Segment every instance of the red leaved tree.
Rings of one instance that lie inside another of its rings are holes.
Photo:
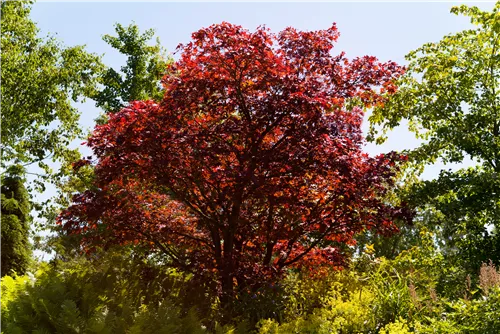
[[[261,26],[253,33],[227,22],[194,32],[190,44],[178,46],[182,55],[171,67],[163,82],[166,90],[162,103],[132,102],[130,106],[111,116],[108,123],[97,127],[88,142],[98,159],[96,167],[96,190],[75,196],[73,205],[61,214],[59,220],[70,233],[82,233],[84,243],[89,247],[95,243],[139,243],[166,254],[172,265],[195,273],[200,278],[217,280],[224,296],[229,299],[235,291],[275,277],[287,266],[340,266],[343,262],[342,245],[351,244],[356,233],[372,228],[381,233],[393,233],[396,228],[392,222],[405,211],[388,205],[382,198],[392,187],[400,156],[392,153],[373,158],[364,153],[362,131],[363,107],[383,103],[386,95],[396,91],[392,83],[404,70],[393,62],[381,63],[369,56],[348,61],[343,54],[332,56],[330,52],[339,35],[336,28],[312,32],[301,32],[288,28],[276,35]]]

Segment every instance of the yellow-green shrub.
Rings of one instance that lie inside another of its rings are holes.
[[[309,289],[298,294],[304,304],[297,303],[298,298],[292,294],[294,302],[290,304],[291,310],[286,310],[288,315],[287,320],[281,324],[271,319],[261,321],[259,325],[259,334],[278,333],[350,333],[367,332],[376,327],[372,309],[374,294],[367,288],[355,283],[355,277],[345,273],[338,273],[323,280],[305,280],[301,282],[294,282],[294,286],[320,286],[320,289]],[[312,312],[308,312],[313,304],[319,305]],[[306,303],[308,292],[312,297]],[[336,276],[338,281],[332,281]],[[341,281],[348,282],[343,284]],[[297,293],[297,289],[293,289]]]
[[[196,298],[200,294],[194,294],[188,277],[176,272],[153,267],[139,259],[135,260],[126,250],[111,252],[102,255],[99,259],[91,262],[84,259],[76,259],[68,263],[43,264],[31,280],[27,277],[2,277],[2,333],[62,333],[66,334],[77,333],[127,333],[136,328],[142,333],[156,333],[163,328],[165,333],[169,333],[173,327],[177,333],[190,333],[197,329],[203,331],[202,323],[195,317],[195,311],[187,312],[187,299],[201,309],[207,304],[202,297]]]
[[[408,326],[405,321],[401,318],[399,318],[399,319],[392,323],[390,323],[385,326],[380,330],[379,334],[410,334],[411,332]]]

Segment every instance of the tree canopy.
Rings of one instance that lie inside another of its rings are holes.
[[[180,46],[181,59],[170,65],[169,74],[164,78],[165,96],[161,102],[136,102],[110,117],[108,124],[97,126],[88,142],[98,159],[96,169],[96,191],[87,191],[74,198],[75,203],[59,217],[68,232],[84,234],[92,242],[146,244],[168,255],[173,265],[219,281],[224,294],[232,296],[235,279],[240,289],[275,276],[285,267],[301,263],[314,267],[322,264],[341,265],[343,245],[350,244],[354,235],[367,228],[390,234],[395,231],[393,219],[406,216],[404,210],[386,204],[382,197],[393,186],[396,166],[403,157],[393,153],[373,158],[362,152],[363,138],[361,132],[362,108],[346,109],[346,101],[356,99],[361,106],[383,103],[382,91],[394,92],[393,82],[403,71],[394,62],[382,63],[370,56],[348,60],[343,53],[333,57],[330,52],[338,36],[337,27],[313,32],[300,32],[290,27],[276,35],[262,27],[251,33],[239,26],[223,23],[195,32],[190,43]]]
[[[67,145],[83,133],[79,123],[79,111],[71,104],[86,96],[91,96],[94,92],[97,76],[102,67],[98,56],[85,52],[84,46],[66,47],[51,37],[41,38],[35,23],[30,18],[32,1],[1,1],[1,125],[1,168],[2,188],[2,276],[14,272],[21,274],[25,272],[30,261],[31,249],[29,238],[33,194],[28,192],[29,184],[24,176],[28,172],[42,177],[36,180],[38,185],[44,188],[44,181],[57,181],[47,161],[56,161],[77,160],[80,156],[77,150],[70,149]],[[43,171],[33,170],[34,166],[40,167]]]
[[[83,46],[65,47],[52,37],[42,38],[38,36],[39,30],[29,18],[32,2],[20,1],[2,1],[1,6],[2,33],[1,40],[1,87],[2,103],[1,122],[2,126],[1,137],[1,163],[3,169],[13,164],[25,166],[37,164],[48,173],[47,159],[58,160],[76,156],[76,152],[68,148],[69,143],[83,133],[78,123],[79,113],[72,103],[85,96],[91,96],[94,92],[97,75],[102,68],[99,57],[86,52]]]
[[[452,9],[452,13],[467,15],[476,28],[446,36],[439,42],[426,44],[406,56],[410,62],[407,73],[398,80],[399,90],[383,107],[376,109],[370,119],[374,125],[380,125],[383,131],[394,128],[404,119],[409,121],[409,127],[424,143],[408,155],[415,164],[424,165],[440,159],[446,163],[463,162],[465,157],[477,162],[477,166],[455,172],[443,171],[436,180],[418,182],[410,190],[408,197],[421,211],[430,209],[437,212],[430,221],[444,234],[441,239],[448,250],[459,250],[460,255],[478,270],[482,262],[490,259],[500,261],[500,236],[499,232],[500,212],[499,199],[500,143],[500,3],[496,3],[492,12],[481,11],[476,7],[459,6]],[[372,125],[371,135],[376,137],[377,127]]]
[[[121,67],[121,71],[119,72],[112,68],[108,68],[104,73],[100,79],[103,89],[98,92],[94,97],[97,106],[102,108],[107,112],[117,112],[132,101],[141,100],[153,100],[160,101],[163,96],[163,90],[160,82],[165,73],[169,61],[157,37],[156,44],[152,46],[147,44],[154,36],[154,30],[150,29],[141,34],[138,26],[134,24],[125,27],[120,24],[115,24],[115,30],[118,36],[106,35],[103,36],[103,40],[119,52],[127,57],[126,65]]]

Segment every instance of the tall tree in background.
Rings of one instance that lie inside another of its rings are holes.
[[[2,1],[1,6],[1,65],[1,84],[2,105],[1,122],[2,126],[1,137],[1,158],[2,170],[13,164],[26,166],[36,164],[49,174],[50,169],[46,162],[50,157],[54,162],[76,157],[76,151],[68,148],[69,143],[83,133],[78,124],[79,114],[76,108],[71,105],[72,101],[77,101],[81,97],[94,95],[97,76],[102,67],[98,56],[85,52],[84,46],[65,47],[52,38],[41,38],[37,36],[39,31],[34,23],[29,18],[32,2],[16,1]]]
[[[222,23],[194,33],[192,42],[180,47],[181,59],[172,65],[164,80],[165,96],[161,103],[136,102],[110,117],[109,122],[96,128],[89,143],[98,159],[94,191],[87,191],[75,197],[75,203],[59,217],[67,232],[84,235],[84,245],[124,243],[141,244],[164,253],[172,265],[195,273],[198,277],[219,281],[225,302],[232,297],[237,282],[238,289],[244,289],[280,274],[285,267],[301,265],[317,268],[323,264],[340,266],[344,261],[343,246],[353,242],[353,236],[369,227],[387,235],[394,231],[393,220],[402,214],[400,209],[387,205],[382,196],[393,186],[399,155],[391,154],[372,158],[362,152],[363,138],[361,132],[363,112],[360,108],[346,109],[346,101],[356,100],[359,105],[365,106],[384,103],[379,91],[395,92],[392,82],[403,70],[394,62],[382,63],[369,56],[348,61],[343,54],[332,56],[330,52],[338,36],[337,28],[312,32],[301,32],[289,28],[276,35],[261,27],[252,33],[238,26]],[[90,163],[82,160],[79,166]]]
[[[107,112],[114,112],[118,111],[127,105],[130,101],[143,100],[151,100],[160,101],[163,96],[163,90],[160,82],[162,77],[166,74],[166,70],[169,59],[167,58],[158,38],[156,40],[156,44],[152,46],[147,44],[154,36],[154,30],[150,29],[141,34],[138,26],[134,24],[124,27],[120,24],[116,24],[115,29],[118,36],[105,35],[102,39],[119,52],[127,57],[126,65],[121,68],[121,73],[112,68],[108,68],[100,80],[103,88],[94,98],[98,107],[102,107]]]
[[[32,1],[1,1],[1,135],[2,215],[1,220],[2,276],[15,270],[19,275],[26,270],[31,247],[28,241],[30,217],[30,202],[32,198],[25,188],[30,188],[31,183],[26,182],[25,174],[35,172],[38,176],[35,181],[41,191],[47,182],[57,182],[60,177],[50,169],[48,161],[61,162],[78,160],[80,156],[77,150],[73,150],[68,147],[69,143],[83,134],[78,123],[79,113],[72,103],[77,101],[82,97],[94,95],[97,74],[103,69],[98,56],[86,52],[82,46],[65,47],[51,37],[43,38],[38,36],[39,30],[30,18]]]
[[[492,12],[484,12],[475,7],[460,6],[452,9],[453,13],[466,15],[477,28],[446,36],[440,42],[427,44],[406,56],[410,63],[407,74],[399,80],[400,89],[383,108],[376,109],[371,119],[374,125],[381,125],[384,131],[399,125],[403,119],[409,120],[410,130],[426,142],[409,154],[411,159],[416,164],[434,163],[438,158],[447,163],[461,163],[466,156],[478,163],[476,167],[462,169],[456,172],[442,171],[438,178],[432,181],[418,182],[410,189],[408,197],[427,217],[428,222],[435,226],[441,237],[442,247],[448,255],[456,255],[476,271],[483,261],[493,260],[500,264],[500,58],[500,2],[497,2]],[[377,128],[372,126],[371,136],[376,136]]]
[[[30,211],[31,208],[29,195],[24,185],[25,179],[13,172],[2,177],[1,182],[1,276],[16,274],[21,275],[25,274],[31,261],[31,247],[29,240],[30,220],[31,222]]]

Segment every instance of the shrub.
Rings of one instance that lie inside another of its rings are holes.
[[[347,271],[330,273],[327,277],[319,278],[306,277],[304,273],[291,275],[284,281],[284,290],[286,297],[284,313],[284,321],[280,324],[274,319],[262,320],[258,325],[258,333],[328,333],[345,332],[350,333],[367,332],[375,327],[375,321],[372,308],[374,297],[373,293],[354,272]]]
[[[131,331],[144,333],[171,332],[173,327],[176,333],[192,333],[203,330],[201,322],[195,316],[197,310],[188,311],[189,304],[195,304],[202,309],[206,303],[199,293],[195,293],[188,276],[173,271],[160,269],[153,266],[144,259],[134,259],[130,252],[122,250],[110,252],[92,262],[82,259],[77,259],[69,263],[43,264],[31,280],[26,276],[2,278],[2,329],[4,333],[29,333],[37,331],[41,333],[127,333]]]

